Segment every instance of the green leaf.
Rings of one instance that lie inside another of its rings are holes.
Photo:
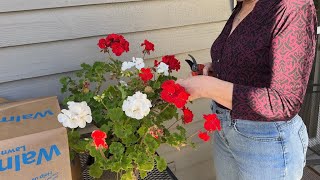
[[[145,126],[141,126],[138,131],[138,134],[141,136],[139,137],[143,137],[147,132],[148,128]]]
[[[122,139],[122,142],[127,146],[134,144],[137,142],[138,142],[138,137],[136,135],[132,134],[128,136],[127,137]]]
[[[167,164],[164,158],[157,156],[156,155],[155,159],[157,163],[157,169],[161,172],[165,170],[166,170],[167,166]]]
[[[68,134],[68,139],[69,143],[75,143],[79,141],[80,137],[80,133],[77,131],[69,131]]]
[[[108,124],[103,124],[100,128],[100,130],[106,133],[107,133],[111,130],[113,123],[112,122],[108,122]]]
[[[121,120],[121,118],[122,118],[124,114],[122,109],[120,108],[113,108],[115,109],[110,109],[108,112],[108,116],[111,120],[115,122]]]
[[[103,172],[103,171],[100,166],[100,163],[95,163],[89,167],[89,175],[95,178],[100,178],[102,176]]]
[[[173,105],[169,105],[169,107],[168,107],[160,114],[158,115],[162,117],[161,118],[166,120],[170,120],[174,117],[176,116],[177,108]]]
[[[154,84],[153,88],[156,89],[160,89],[161,85],[161,82],[156,81],[158,82],[154,83]]]
[[[119,172],[121,169],[121,163],[119,162],[113,162],[111,166],[111,171],[115,172]]]
[[[120,92],[121,92],[121,96],[123,100],[126,99],[127,95],[127,94],[123,87],[121,86],[117,86]]]
[[[177,128],[177,130],[179,130],[181,135],[184,136],[186,136],[186,132],[185,128],[181,127],[183,126],[178,125]]]
[[[121,124],[117,123],[114,125],[114,134],[118,137],[122,139],[122,138],[126,138],[127,133],[123,126]]]
[[[126,171],[133,168],[132,161],[133,160],[128,157],[124,157],[126,156],[122,157],[121,162],[121,168]]]
[[[145,171],[152,171],[154,168],[154,161],[145,161],[139,164],[139,169]]]
[[[148,171],[149,171],[153,170],[154,166],[154,160],[153,156],[151,156],[144,152],[139,152],[137,160],[135,161],[137,165],[139,170]]]
[[[101,154],[100,150],[98,150],[89,142],[86,146],[86,149],[89,150],[89,154],[93,157],[94,157],[98,159],[103,159],[102,155]],[[103,153],[107,150],[104,149],[101,150]]]
[[[73,149],[77,152],[85,152],[86,151],[86,147],[88,143],[88,141],[83,140],[79,140],[78,142],[72,145],[70,145],[72,148]]]
[[[135,180],[135,176],[132,170],[131,171],[127,171],[126,173],[122,175],[121,180]]]
[[[147,177],[147,171],[140,170],[139,173],[140,171],[140,177],[143,179]]]
[[[62,77],[60,80],[61,85],[62,83],[61,92],[61,93],[65,93],[67,90],[67,83],[68,85],[67,80],[68,78],[67,77]]]
[[[109,149],[111,154],[116,155],[121,155],[123,154],[125,149],[123,145],[121,143],[117,142],[113,142],[110,146]]]
[[[147,146],[147,150],[152,154],[154,154],[160,145],[160,143],[153,137],[149,134],[147,134],[144,140],[144,144]]]

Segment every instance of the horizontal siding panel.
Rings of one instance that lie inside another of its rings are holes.
[[[171,0],[163,1],[156,0],[152,1],[147,1],[131,3],[121,3],[64,8],[6,13],[0,13],[0,47],[4,47],[47,42],[96,36],[111,33],[125,33],[158,29],[196,24],[223,21],[227,19],[230,13],[229,3],[224,0],[215,0],[214,4],[211,0]]]
[[[61,101],[62,96],[60,92],[61,85],[60,84],[59,79],[63,76],[67,75],[71,75],[73,73],[62,73],[64,74],[59,74],[28,79],[10,82],[0,84],[0,97],[5,98],[9,100],[17,100],[30,98],[34,98],[44,96],[58,96]],[[196,57],[207,57],[209,61],[209,56],[208,49],[200,51],[194,52],[191,53]],[[181,54],[177,56],[179,59],[183,59],[188,55],[186,54]],[[25,66],[26,69],[30,68],[29,66]],[[150,64],[153,61],[149,61]],[[183,76],[181,73],[179,76]],[[182,64],[185,62],[181,62]],[[61,67],[64,65],[60,65]],[[184,67],[186,67],[185,64]]]
[[[142,1],[140,0],[29,0],[26,4],[26,0],[11,0],[7,1],[0,1],[0,13],[7,12],[22,11],[29,10],[42,9],[53,8],[62,7],[79,6],[86,5],[99,4],[114,3],[125,2],[138,1]]]
[[[96,45],[99,37],[91,37],[93,38],[88,38],[47,43],[36,44],[24,46],[19,46],[7,48],[0,48],[0,57],[1,61],[0,72],[0,83],[22,79],[48,75],[78,70],[82,62],[91,63],[96,60],[101,60],[106,56],[102,53],[100,53],[98,48]],[[126,54],[121,58],[122,60],[131,59],[132,56],[139,56],[141,53],[140,43],[146,38],[155,43],[155,47],[156,51],[152,53],[150,58],[163,56],[169,54],[176,54],[209,48],[214,40],[222,30],[225,22],[216,23],[204,24],[159,30],[126,34],[125,36],[131,44],[131,48],[130,53]]]

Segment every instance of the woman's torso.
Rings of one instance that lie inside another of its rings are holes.
[[[241,22],[233,31],[230,35],[230,33],[235,15],[240,11],[243,2],[238,2],[237,6],[228,20],[223,30],[217,39],[216,39],[211,48],[211,56],[213,64],[214,77],[237,84],[246,85],[257,87],[269,87],[272,72],[271,70],[273,65],[269,58],[270,52],[271,41],[274,36],[276,36],[278,30],[277,23],[284,15],[290,13],[290,11],[294,11],[294,6],[289,7],[283,3],[286,3],[291,0],[258,0],[254,8]]]

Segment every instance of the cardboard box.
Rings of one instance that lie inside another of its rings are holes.
[[[28,100],[17,102],[6,102],[2,98],[0,106],[0,180],[71,180],[71,173],[67,132],[65,128],[58,122],[57,117],[58,113],[60,113],[60,108],[56,97],[47,97],[38,99]]]

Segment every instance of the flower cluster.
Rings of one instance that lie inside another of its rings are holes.
[[[96,130],[92,132],[91,136],[93,140],[94,145],[96,148],[97,149],[102,148],[107,149],[108,147],[108,146],[105,140],[107,137],[106,133],[100,130]]]
[[[165,64],[167,63],[161,62],[156,66],[156,69],[157,73],[162,74],[166,76],[170,75],[169,74],[169,65]]]
[[[209,137],[208,132],[212,132],[217,130],[220,131],[221,129],[221,125],[220,121],[217,116],[216,114],[209,114],[207,115],[203,115],[204,120],[205,118],[204,128],[206,131],[207,132],[202,132],[200,131],[198,135],[202,140],[207,141],[210,139],[210,135]]]
[[[143,52],[144,53],[150,54],[150,51],[154,51],[154,44],[147,40],[144,40],[144,43],[141,44],[141,46],[145,46]]]
[[[104,38],[100,39],[98,43],[99,48],[103,50],[101,51],[108,52],[108,48],[111,48],[113,53],[117,56],[121,56],[123,52],[128,52],[129,50],[129,42],[121,35],[115,34],[111,34]]]
[[[85,101],[80,103],[71,101],[67,103],[68,105],[68,109],[70,110],[62,109],[60,114],[58,116],[58,121],[63,124],[64,127],[74,128],[81,127],[79,128],[84,128],[86,125],[86,123],[91,123],[92,121],[91,110],[90,108]]]
[[[139,73],[139,77],[140,77],[143,82],[144,80],[144,83],[146,83],[153,78],[153,75],[150,68],[142,68],[141,71],[141,73]]]
[[[181,85],[175,83],[175,81],[171,80],[167,80],[169,81],[165,81],[161,86],[162,90],[160,94],[161,98],[166,102],[174,104],[177,108],[183,108],[186,104],[190,95],[186,91]]]
[[[164,135],[164,134],[163,130],[159,128],[155,125],[156,126],[154,126],[150,128],[149,127],[149,132],[151,136],[157,139],[162,136]]]
[[[147,100],[147,95],[142,93],[138,91],[132,96],[130,96],[123,102],[122,109],[128,117],[129,117],[140,120],[141,119],[148,115],[152,106],[151,102],[148,98]]]
[[[178,71],[180,70],[180,61],[177,59],[176,59],[174,55],[167,55],[163,57],[162,60],[163,61],[158,62],[156,59],[154,63],[155,65],[156,66],[157,66],[162,62],[168,65],[169,67],[169,72],[172,72],[173,70]]]
[[[193,113],[189,108],[183,107],[182,112],[183,110],[183,115],[184,119],[183,123],[186,124],[191,123],[193,121],[194,115]]]
[[[133,57],[132,60],[133,61],[124,61],[122,64],[121,70],[124,71],[131,69],[132,67],[136,67],[139,71],[140,70],[145,67],[145,64],[143,59],[141,58],[137,58]]]

